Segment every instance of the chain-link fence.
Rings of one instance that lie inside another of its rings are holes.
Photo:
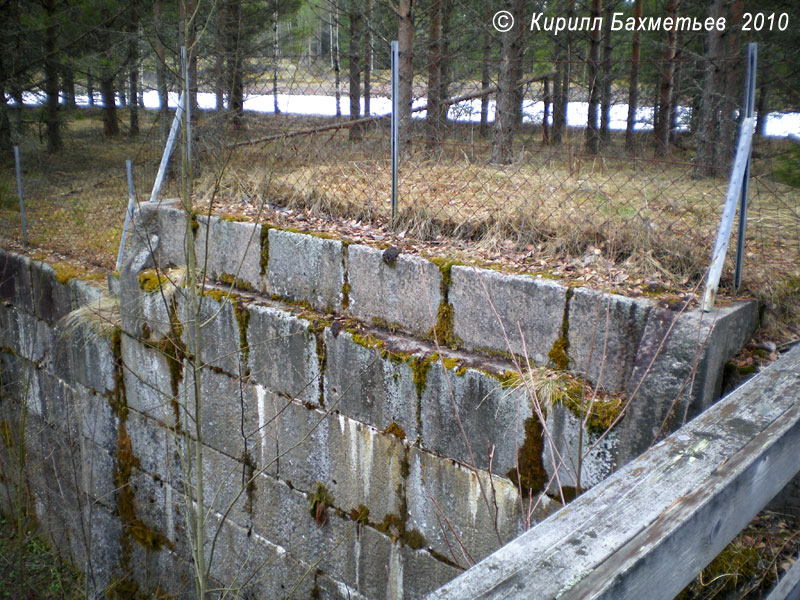
[[[607,283],[615,290],[638,285],[640,290],[691,289],[703,278],[718,227],[736,136],[741,73],[728,88],[718,83],[713,112],[703,111],[709,70],[730,67],[730,58],[715,60],[688,55],[648,61],[522,60],[517,66],[510,134],[501,142],[498,121],[504,59],[496,56],[442,55],[435,61],[423,53],[415,67],[411,123],[403,138],[399,174],[399,212],[391,222],[390,74],[387,55],[358,73],[359,115],[351,117],[350,78],[329,56],[284,56],[246,86],[241,114],[218,101],[200,79],[199,107],[193,130],[195,208],[266,220],[300,218],[300,228],[309,214],[337,218],[342,226],[329,225],[348,236],[348,223],[382,232],[375,239],[402,245],[413,239],[443,255],[456,251],[461,259],[501,257],[511,268]],[[163,148],[164,132],[156,110],[139,110],[140,134],[103,137],[98,108],[67,111],[62,153],[46,154],[38,107],[21,110],[23,182],[30,244],[84,257],[93,263],[113,267],[127,200],[124,160],[133,159],[137,199],[147,200]],[[774,61],[759,71],[759,82],[769,81],[774,110],[761,108],[753,150],[744,282],[753,294],[797,279],[800,262],[800,149],[784,135],[798,128],[800,99],[783,77],[785,67]],[[0,216],[5,236],[21,238],[13,164],[2,172]],[[161,197],[179,196],[180,166],[174,166]],[[636,113],[629,113],[634,68],[641,72]],[[726,266],[722,291],[733,272]],[[178,146],[172,164],[180,165]]]

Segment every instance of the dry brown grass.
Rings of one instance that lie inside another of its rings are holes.
[[[571,146],[543,147],[535,130],[525,129],[515,142],[515,161],[503,166],[489,164],[490,147],[471,126],[457,127],[444,145],[432,150],[419,140],[401,164],[399,219],[388,235],[403,235],[405,239],[467,241],[459,246],[462,256],[472,248],[493,247],[507,254],[522,253],[536,256],[537,271],[553,267],[556,275],[564,277],[564,261],[579,261],[598,250],[607,263],[627,272],[634,281],[656,281],[673,290],[688,290],[701,278],[708,263],[728,182],[719,178],[693,179],[688,150],[657,162],[642,153],[627,154],[616,139],[605,157],[584,156]],[[383,122],[366,128],[361,142],[349,142],[347,129],[275,140],[230,151],[228,143],[328,124],[329,118],[248,115],[245,127],[238,132],[204,114],[197,129],[198,166],[195,187],[199,201],[213,197],[215,210],[235,213],[243,206],[257,207],[266,201],[294,209],[388,227],[391,181],[388,140]],[[68,123],[64,153],[47,157],[34,128],[23,143],[30,242],[110,267],[114,260],[127,200],[123,161],[133,157],[140,200],[148,196],[160,154],[152,113],[143,115],[143,135],[110,140],[102,137],[99,113],[80,111]],[[783,302],[783,282],[800,277],[800,191],[773,180],[769,158],[783,142],[762,141],[754,167],[746,249],[745,284],[750,293]],[[19,239],[19,219],[12,169],[0,177],[0,220],[5,234]],[[732,268],[726,267],[723,285],[730,283]],[[176,183],[164,195],[177,195]],[[795,314],[784,307],[777,312]]]

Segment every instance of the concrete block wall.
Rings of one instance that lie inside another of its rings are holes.
[[[471,411],[484,397],[487,412],[507,403],[499,378],[486,371],[436,363],[430,344],[414,351],[390,351],[371,337],[264,300],[212,293],[203,296],[201,346],[208,349],[201,377],[203,404],[205,502],[217,541],[208,533],[207,553],[214,544],[211,576],[218,584],[269,597],[303,594],[329,598],[417,598],[429,593],[554,509],[557,503],[545,497],[533,517],[523,516],[516,486],[495,471],[510,460],[497,458],[490,475],[486,443],[499,447],[497,457],[513,454],[525,438],[522,432],[508,430],[508,420],[483,425],[482,437],[476,438],[475,467],[465,445],[420,425],[422,418],[446,422],[448,383],[455,388],[467,436],[478,430],[486,415]],[[38,520],[58,549],[92,575],[91,589],[100,595],[116,587],[193,598],[191,554],[187,536],[186,472],[180,456],[186,441],[173,431],[193,416],[193,380],[189,363],[178,366],[173,349],[194,346],[190,328],[169,325],[186,315],[184,291],[148,293],[139,288],[138,272],[153,261],[130,259],[119,283],[123,294],[138,296],[119,303],[135,309],[109,337],[96,333],[87,322],[67,333],[60,319],[96,295],[79,282],[59,283],[48,266],[0,251],[3,303],[0,307],[0,418],[12,431],[26,410],[26,451],[45,467],[25,473],[25,482],[3,479],[3,499],[22,489],[30,489]],[[36,278],[49,280],[36,288],[53,290],[53,298],[43,302],[23,285]],[[0,462],[7,473],[16,443],[6,439],[0,446]],[[329,496],[321,516],[312,515],[312,504],[322,488]],[[147,238],[157,252],[160,239]]]
[[[543,279],[449,264],[312,235],[211,217],[187,222],[181,210],[146,206],[139,213],[119,285],[122,328],[109,340],[84,327],[66,338],[59,319],[97,294],[79,282],[60,283],[49,266],[0,252],[0,359],[3,421],[15,424],[24,408],[38,432],[30,441],[48,461],[49,474],[67,473],[73,486],[65,492],[40,471],[28,478],[40,522],[48,526],[57,545],[83,567],[97,559],[95,589],[134,582],[144,593],[157,589],[176,597],[193,597],[185,499],[195,493],[186,485],[185,438],[174,435],[176,423],[185,431],[194,417],[194,381],[187,355],[200,343],[205,496],[217,537],[211,575],[219,584],[270,597],[301,593],[333,598],[422,597],[559,507],[545,494],[527,510],[512,482],[522,455],[545,484],[557,472],[563,485],[576,485],[568,465],[580,425],[571,411],[558,406],[548,412],[548,430],[565,434],[552,446],[544,443],[525,391],[506,376],[510,355],[528,355],[535,363],[566,367],[631,402],[621,423],[586,460],[582,484],[591,486],[646,447],[675,414],[691,415],[705,408],[718,392],[721,367],[745,340],[756,322],[753,304],[723,308],[714,315],[680,314],[647,303]],[[184,264],[186,233],[196,236],[198,261],[211,278],[235,287],[231,297],[218,289],[202,296],[200,338],[195,341],[182,286],[163,294],[143,291],[137,276],[143,269]],[[431,339],[458,349],[440,353]],[[585,448],[595,441],[596,433],[584,431]],[[14,446],[4,445],[2,460],[9,461]],[[75,527],[89,513],[92,526]],[[388,333],[399,328],[417,339]]]
[[[369,323],[403,331],[468,351],[480,351],[495,355],[526,356],[536,364],[569,369],[611,393],[640,398],[637,410],[646,414],[658,412],[666,419],[666,408],[676,399],[679,414],[695,415],[719,398],[723,365],[749,338],[757,323],[756,302],[742,302],[720,307],[708,315],[696,310],[683,312],[663,308],[648,299],[623,297],[536,276],[509,274],[437,261],[314,235],[280,230],[272,226],[232,221],[216,217],[197,217],[198,256],[204,256],[208,238],[208,274],[244,290],[256,291]],[[184,264],[185,216],[176,208],[143,206],[139,217],[140,230],[158,234],[161,239],[156,259],[162,264]],[[650,445],[629,434],[630,458]],[[676,383],[664,386],[664,377]]]

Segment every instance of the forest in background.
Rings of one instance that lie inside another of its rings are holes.
[[[521,124],[524,86],[537,76],[548,75],[542,94],[553,123],[546,142],[558,145],[564,138],[568,102],[580,99],[590,104],[582,148],[588,153],[601,153],[609,142],[610,107],[619,103],[629,105],[625,145],[633,145],[635,107],[653,107],[651,144],[655,156],[666,156],[679,131],[687,129],[695,154],[695,175],[720,174],[730,163],[742,90],[744,45],[752,40],[760,43],[757,100],[757,133],[764,135],[766,113],[797,108],[799,30],[791,3],[778,1],[713,0],[704,4],[673,0],[580,0],[483,2],[475,0],[212,0],[43,0],[32,2],[4,0],[0,5],[3,26],[0,36],[0,150],[5,158],[25,125],[20,107],[24,92],[40,92],[45,98],[41,122],[48,153],[62,149],[61,122],[79,94],[98,95],[106,137],[120,135],[117,103],[130,109],[128,133],[138,134],[142,89],[157,89],[161,104],[163,136],[168,126],[167,91],[179,89],[179,47],[188,46],[193,108],[197,108],[197,90],[215,93],[216,107],[233,127],[241,126],[245,94],[252,89],[279,92],[282,63],[330,73],[330,82],[318,82],[319,91],[348,97],[351,120],[367,112],[376,86],[384,96],[390,39],[400,42],[400,130],[404,148],[411,142],[411,102],[414,97],[426,97],[425,138],[436,145],[446,125],[447,99],[459,93],[482,91],[481,132],[492,140],[492,163],[511,163],[514,134]],[[611,29],[615,12],[623,22],[629,18],[726,18],[724,30]],[[571,22],[602,17],[602,29],[531,31],[531,17],[539,12],[545,20],[563,18]],[[492,17],[500,9],[512,12],[518,25],[502,35],[493,28]],[[491,122],[488,92],[495,92],[499,118]],[[681,124],[679,107],[691,107],[689,122]],[[360,126],[354,126],[350,138],[358,138]]]

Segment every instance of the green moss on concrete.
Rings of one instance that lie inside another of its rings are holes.
[[[358,507],[351,510],[348,514],[351,519],[356,522],[360,524],[369,524],[368,516],[369,518],[369,508],[364,505],[359,505]]]
[[[543,432],[541,422],[533,415],[524,421],[524,442],[518,451],[517,468],[510,469],[506,475],[517,487],[521,489],[525,497],[530,497],[542,491],[546,485],[547,477],[542,458],[543,450]]]
[[[327,522],[327,511],[328,507],[332,506],[334,502],[334,497],[321,482],[317,482],[315,491],[309,494],[308,498],[310,505],[309,513],[314,519],[317,525],[321,527]]]
[[[406,433],[396,422],[392,422],[391,424],[384,429],[383,433],[388,435],[392,435],[400,439],[406,439]]]
[[[223,283],[224,285],[234,287],[244,291],[252,291],[252,285],[248,281],[238,278],[231,274],[224,271],[223,273],[219,275],[219,281]]]
[[[548,357],[553,365],[557,368],[565,371],[569,369],[570,361],[568,354],[569,344],[568,338],[569,324],[569,307],[571,299],[573,295],[573,289],[569,286],[566,291],[566,297],[561,329],[561,335],[555,342],[552,348],[548,354]]]
[[[140,272],[138,276],[139,288],[146,293],[151,293],[162,289],[169,281],[168,277],[161,272],[155,269],[147,269]]]
[[[269,252],[269,230],[273,227],[270,225],[266,223],[261,225],[260,238],[260,271],[261,275],[265,276],[268,274]]]
[[[238,298],[232,301],[234,313],[237,323],[239,334],[239,347],[241,354],[241,364],[245,365],[244,372],[245,377],[250,376],[249,359],[250,348],[248,340],[248,329],[250,318],[250,312],[246,306],[240,301],[242,300]]]

